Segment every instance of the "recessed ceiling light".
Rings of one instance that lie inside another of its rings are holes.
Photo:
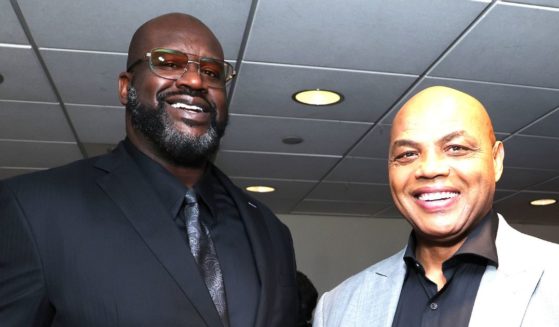
[[[293,94],[292,98],[296,101],[303,104],[317,106],[324,106],[336,104],[342,102],[344,98],[341,94],[330,90],[313,89],[311,90],[305,90],[299,91]]]
[[[557,200],[549,198],[545,199],[539,199],[531,201],[530,204],[534,206],[545,206],[554,204],[558,201]]]
[[[248,191],[258,193],[265,193],[274,192],[275,190],[275,188],[267,186],[250,186],[246,187],[247,192]]]
[[[299,144],[303,142],[303,139],[299,137],[285,137],[287,138],[283,138],[282,141],[284,144],[293,145]]]

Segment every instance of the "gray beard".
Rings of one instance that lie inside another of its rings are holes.
[[[137,92],[134,87],[129,87],[128,92],[126,110],[130,114],[132,127],[137,130],[150,140],[158,153],[163,159],[179,166],[192,167],[196,168],[201,167],[214,156],[219,147],[220,140],[224,133],[227,122],[226,118],[223,123],[217,123],[217,112],[213,103],[210,115],[210,126],[205,134],[199,136],[195,136],[181,132],[176,129],[170,116],[164,109],[165,103],[164,98],[170,94],[159,94],[157,97],[157,107],[152,107],[142,104],[138,99]]]

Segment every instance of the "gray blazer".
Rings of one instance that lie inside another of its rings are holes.
[[[498,326],[546,327],[559,325],[559,245],[541,240],[521,233],[515,230],[499,215],[499,225],[496,242],[499,261],[499,267],[488,266],[483,276],[477,295],[469,325],[473,327]],[[368,326],[391,327],[404,280],[406,268],[403,259],[405,248],[394,255],[351,277],[331,291],[324,294],[317,305],[313,327],[353,326],[358,327]]]

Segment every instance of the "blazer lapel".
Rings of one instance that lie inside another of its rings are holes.
[[[372,297],[372,303],[368,305],[370,312],[370,317],[363,321],[364,325],[369,324],[374,321],[374,326],[383,326],[388,327],[392,326],[393,319],[395,314],[399,299],[405,276],[406,269],[403,257],[406,248],[389,258],[384,262],[376,267],[375,269],[370,271],[369,278],[372,281],[367,283],[371,288],[369,294],[379,294]]]
[[[158,201],[154,201],[157,196],[143,177],[139,169],[126,152],[121,144],[112,155],[103,157],[97,162],[97,167],[108,171],[109,173],[98,180],[99,185],[121,210],[153,253],[158,261],[168,272],[178,285],[201,316],[206,322],[208,326],[222,326],[219,316],[193,258],[185,249],[185,245],[170,215]]]
[[[248,197],[237,188],[218,168],[214,166],[214,171],[236,204],[246,229],[255,260],[261,284],[260,298],[255,323],[256,326],[265,326],[268,313],[267,296],[274,293],[276,285],[272,272],[275,271],[274,266],[274,261],[269,259],[272,258],[271,248],[267,244],[271,238],[263,220],[262,212],[255,203],[251,202]]]
[[[526,258],[521,255],[525,250],[520,249],[525,242],[518,238],[520,234],[507,225],[504,219],[500,216],[497,238],[496,242],[499,260],[499,267],[488,266],[481,281],[469,325],[473,327],[492,326],[521,326],[524,315],[532,295],[543,273],[543,266],[531,258]]]

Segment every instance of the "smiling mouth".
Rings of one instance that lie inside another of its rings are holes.
[[[414,196],[419,200],[422,201],[432,202],[430,201],[436,201],[447,200],[458,196],[460,194],[457,192],[431,192],[429,193],[422,193]]]
[[[177,103],[172,103],[171,105],[173,108],[191,111],[200,113],[207,112],[202,107],[195,105],[191,105],[180,102],[175,102]]]

